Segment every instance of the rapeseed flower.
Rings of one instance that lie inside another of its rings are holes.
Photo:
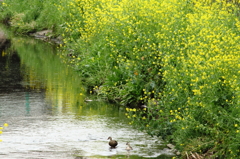
[[[92,67],[105,73],[105,69],[113,75],[109,78],[104,74],[108,81],[107,85],[112,85],[114,91],[128,104],[137,100],[154,106],[152,114],[157,113],[162,119],[170,119],[165,121],[155,120],[159,126],[159,133],[165,132],[160,130],[161,126],[165,127],[170,120],[171,123],[168,129],[175,126],[177,130],[176,134],[183,136],[188,133],[197,132],[204,135],[203,129],[207,131],[212,128],[208,125],[215,125],[223,130],[225,129],[221,121],[230,122],[225,125],[234,125],[227,119],[220,120],[225,116],[229,116],[233,119],[237,118],[240,110],[239,105],[240,93],[239,80],[240,74],[239,72],[240,46],[239,42],[240,20],[233,15],[234,5],[223,1],[188,1],[164,0],[160,1],[156,0],[149,1],[143,0],[122,1],[115,0],[111,1],[103,0],[92,1],[86,0],[71,0],[66,2],[69,5],[63,5],[59,6],[59,10],[64,11],[69,18],[64,25],[65,33],[71,37],[63,35],[65,45],[81,46],[79,60],[72,61],[72,63],[79,63],[79,68],[84,69],[86,65],[91,65]],[[137,109],[133,108],[126,108],[128,118],[135,121],[137,115]],[[236,123],[229,132],[238,132]],[[190,123],[194,123],[191,130],[184,127]],[[183,138],[179,138],[178,145],[185,141]],[[142,123],[143,127],[146,127],[146,123]],[[113,72],[108,68],[114,68]],[[104,95],[110,94],[106,91]],[[139,116],[146,121],[146,118]],[[219,115],[223,112],[227,114]]]

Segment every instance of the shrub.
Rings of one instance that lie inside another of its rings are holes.
[[[224,155],[229,158],[239,154],[239,144],[235,142],[239,137],[239,79],[239,66],[238,62],[239,56],[239,19],[233,14],[239,11],[233,4],[220,1],[206,3],[202,1],[149,1],[141,0],[125,1],[110,1],[101,0],[92,2],[72,0],[68,2],[68,7],[61,6],[62,11],[71,16],[65,24],[65,43],[75,51],[76,55],[71,61],[81,73],[87,77],[95,77],[99,79],[90,78],[98,87],[94,87],[99,94],[113,100],[120,99],[122,104],[134,107],[133,103],[144,104],[148,105],[146,112],[139,112],[134,108],[126,115],[133,120],[130,124],[135,124],[141,129],[146,129],[150,134],[161,136],[176,143],[179,149],[187,150],[194,140],[200,142],[195,151],[214,151],[214,155]]]
[[[54,33],[59,33],[60,28],[61,29],[60,25],[63,23],[62,20],[59,15],[60,14],[57,9],[56,4],[59,1],[39,0],[23,0],[25,1],[19,0],[4,0],[3,5],[2,3],[1,19],[9,18],[10,16],[10,24],[15,32],[23,34],[31,32],[36,32],[34,31],[45,29],[52,29],[56,32]]]

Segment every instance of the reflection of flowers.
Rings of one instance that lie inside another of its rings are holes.
[[[5,122],[2,128],[1,126],[0,129],[0,134],[4,133],[2,131],[4,128],[5,127],[8,127],[8,124],[6,123]],[[2,139],[0,139],[0,142],[2,142]]]

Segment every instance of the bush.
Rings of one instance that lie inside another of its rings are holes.
[[[101,0],[92,2],[72,0],[63,6],[59,6],[64,13],[70,16],[69,20],[65,23],[65,45],[75,50],[76,55],[71,60],[74,66],[87,78],[87,82],[97,85],[94,89],[99,94],[111,100],[120,100],[122,104],[133,106],[144,104],[149,105],[145,113],[134,108],[126,114],[132,119],[131,124],[136,124],[138,128],[145,129],[151,134],[161,136],[176,143],[179,149],[188,151],[189,146],[197,152],[213,151],[215,156],[219,155],[229,157],[239,156],[239,143],[235,142],[239,140],[239,81],[239,28],[239,20],[235,14],[239,11],[233,4],[220,1],[212,3],[207,3],[200,1],[147,1],[143,0],[121,1],[110,1]],[[199,141],[197,146],[190,142]]]
[[[10,24],[14,31],[18,33],[19,34],[23,34],[31,32],[34,32],[38,30],[49,29],[51,29],[55,31],[55,33],[59,33],[61,28],[61,24],[63,23],[63,19],[59,18],[60,13],[58,11],[55,3],[58,3],[58,1],[40,0],[4,0],[3,5],[2,3],[1,19],[9,19],[10,17]]]

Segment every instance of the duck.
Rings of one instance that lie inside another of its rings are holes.
[[[126,144],[127,145],[126,150],[128,151],[133,150],[133,149],[130,145],[128,141]]]
[[[112,137],[108,137],[108,139],[109,141],[110,139],[109,144],[112,148],[115,148],[118,144],[119,143],[115,140],[112,140]]]

